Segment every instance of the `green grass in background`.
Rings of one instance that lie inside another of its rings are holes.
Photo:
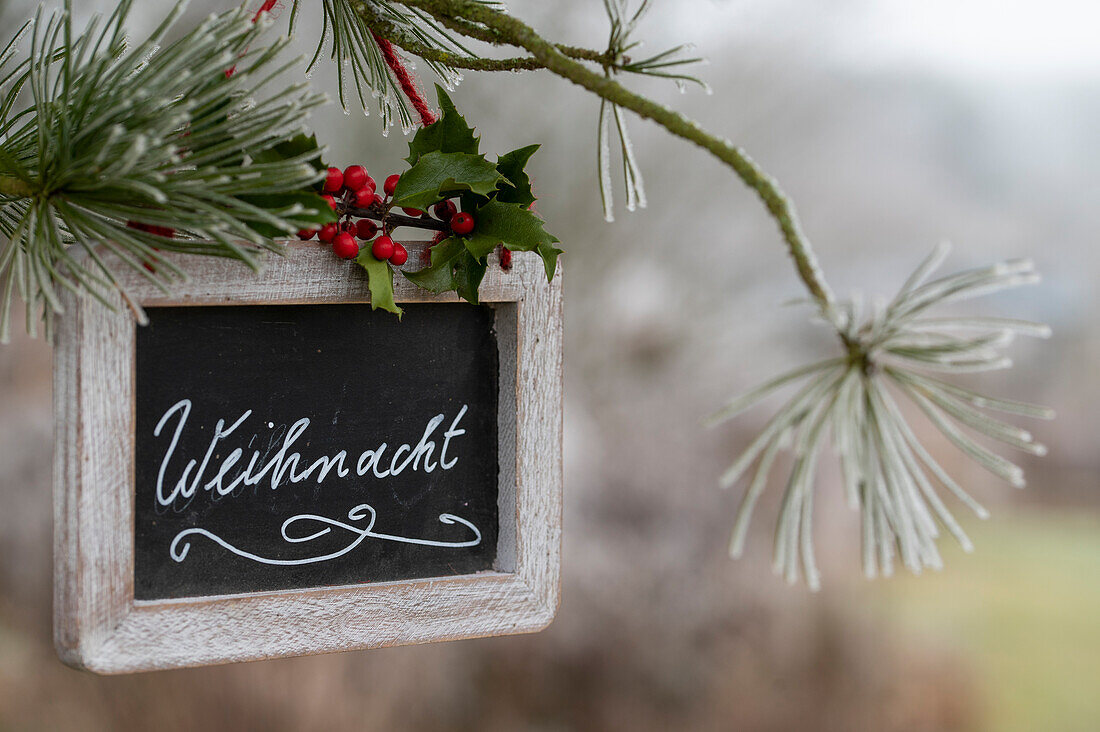
[[[1095,511],[1054,513],[1027,508],[1012,516],[999,511],[987,522],[972,522],[966,528],[977,548],[968,556],[944,538],[942,544],[946,570],[916,578],[905,575],[875,585],[882,594],[882,620],[917,641],[951,649],[973,672],[984,718],[979,729],[1000,732],[1050,730],[1059,732],[1100,731],[1100,517]]]

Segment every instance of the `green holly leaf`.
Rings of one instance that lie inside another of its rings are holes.
[[[531,156],[539,149],[540,145],[534,144],[510,152],[497,158],[497,169],[507,181],[500,186],[496,198],[500,201],[529,205],[535,201],[535,197],[532,192],[529,178],[524,169]]]
[[[430,152],[421,156],[415,165],[401,176],[393,195],[393,205],[424,210],[438,201],[458,195],[465,191],[485,196],[493,192],[503,178],[493,164],[480,155],[460,152]]]
[[[437,293],[453,290],[462,298],[473,304],[478,304],[478,290],[487,268],[486,263],[477,261],[466,249],[464,240],[457,237],[452,237],[433,246],[431,250],[431,265],[416,272],[404,272],[405,277],[421,288]]]
[[[292,222],[301,228],[312,228],[337,221],[337,214],[314,191],[284,193],[239,195],[237,199]],[[253,228],[262,235],[272,238],[286,237],[289,233],[260,219],[253,222]],[[292,214],[296,207],[300,210]]]
[[[437,293],[456,289],[454,274],[455,263],[461,255],[465,254],[465,245],[462,239],[456,237],[452,237],[438,243],[431,248],[431,262],[429,266],[416,272],[403,272],[404,276],[419,287]]]
[[[409,145],[410,154],[406,161],[411,165],[415,165],[422,155],[432,152],[459,152],[476,155],[479,151],[479,138],[474,136],[474,131],[457,110],[443,88],[437,84],[436,89],[441,112],[440,118],[434,123],[419,129]]]
[[[455,263],[453,279],[456,292],[461,297],[472,304],[478,304],[478,290],[487,268],[487,263],[476,259],[468,252],[464,251]]]
[[[338,217],[325,200],[312,191],[238,195],[237,199],[282,217],[304,223],[323,224],[337,221]]]
[[[289,139],[264,150],[256,152],[251,155],[254,162],[261,163],[279,162],[312,153],[317,153],[309,162],[319,172],[325,171],[328,167],[320,160],[320,149],[316,139],[316,135],[307,135],[301,133]]]
[[[475,212],[476,228],[466,239],[466,249],[479,261],[484,260],[485,256],[501,243],[510,250],[523,251],[537,250],[539,246],[548,247],[559,240],[544,230],[543,226],[544,222],[522,204],[490,200]]]
[[[540,243],[536,248],[537,253],[539,254],[543,261],[548,282],[552,281],[555,273],[558,256],[564,251],[554,247],[548,243]]]
[[[371,310],[380,308],[397,315],[400,320],[403,310],[395,303],[393,289],[393,271],[387,262],[378,260],[371,254],[370,247],[365,247],[355,261],[366,270],[368,278],[368,285],[371,296]]]
[[[470,192],[464,192],[459,199],[459,211],[475,212],[492,199],[488,196],[476,195]]]
[[[298,224],[303,228],[311,228],[338,221],[337,215],[311,188],[302,190],[279,193],[240,195],[238,199]],[[310,164],[319,171],[327,169],[320,159],[320,149],[314,135],[299,134],[290,139],[263,150],[249,152],[253,162],[260,164],[278,162],[311,154]],[[273,238],[287,236],[286,232],[261,220],[254,224],[253,228],[262,235]],[[289,213],[296,205],[302,209],[299,213]]]

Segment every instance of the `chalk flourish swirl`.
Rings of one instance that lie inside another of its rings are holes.
[[[338,551],[318,556],[295,559],[271,559],[242,550],[208,530],[200,528],[189,528],[176,535],[170,546],[170,556],[177,562],[182,562],[187,556],[191,547],[190,537],[197,535],[204,536],[236,555],[263,564],[288,566],[309,564],[327,561],[347,554],[368,538],[434,547],[457,548],[477,546],[482,540],[482,534],[473,523],[454,514],[444,513],[439,515],[439,521],[446,525],[462,524],[473,532],[475,538],[464,541],[439,541],[405,537],[374,532],[373,528],[377,518],[376,510],[368,504],[361,504],[352,508],[347,514],[349,521],[358,522],[369,516],[369,520],[364,527],[313,514],[300,514],[287,519],[281,526],[281,537],[288,543],[306,543],[328,534],[335,528],[344,530],[354,537],[350,544]],[[324,527],[305,536],[292,536],[289,531],[290,527],[304,522],[313,522]]]

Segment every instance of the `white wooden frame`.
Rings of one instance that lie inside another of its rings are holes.
[[[500,535],[495,570],[472,575],[239,595],[142,602],[134,601],[134,319],[121,301],[116,313],[91,300],[68,295],[56,335],[54,362],[55,431],[55,645],[64,663],[100,673],[120,673],[536,631],[550,623],[558,606],[561,521],[562,347],[561,276],[547,284],[540,259],[533,253],[516,253],[511,270],[503,272],[493,257],[481,288],[481,301],[496,306],[501,361],[516,367],[500,370]],[[326,246],[293,243],[288,257],[272,257],[258,276],[236,261],[182,256],[176,261],[192,275],[167,296],[132,271],[121,275],[122,286],[144,306],[342,303],[369,302],[365,275],[356,265],[334,258]],[[454,302],[454,294],[432,295],[395,276],[395,298],[401,302]],[[410,266],[419,263],[424,244],[409,244]]]

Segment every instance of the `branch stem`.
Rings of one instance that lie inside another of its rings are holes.
[[[368,27],[377,34],[384,37],[407,52],[427,60],[456,69],[479,71],[524,71],[544,69],[545,65],[537,58],[533,56],[506,58],[482,58],[444,51],[426,45],[402,30],[396,25],[378,14],[363,0],[352,2],[352,8]],[[485,26],[468,21],[458,16],[432,13],[433,17],[444,26],[468,37],[494,45],[513,45]],[[607,52],[561,44],[555,46],[564,55],[570,58],[592,62],[623,70]]]
[[[434,231],[450,232],[449,224],[426,215],[422,217],[414,217],[393,213],[385,206],[372,206],[365,208],[344,205],[338,202],[338,212],[341,217],[346,215],[361,218],[367,218],[379,221],[387,233],[393,229],[404,226]]]
[[[468,21],[460,17],[443,15],[437,18],[446,27],[471,38],[495,45],[499,45],[509,43],[501,35],[492,29],[480,24]],[[602,65],[614,65],[615,60],[610,52],[590,49],[562,44],[553,44],[559,52],[570,58],[598,63]]]
[[[766,174],[745,152],[727,140],[709,133],[687,117],[627,89],[613,79],[589,68],[565,54],[559,46],[545,39],[520,20],[484,4],[465,0],[401,0],[406,6],[418,8],[460,32],[471,26],[487,30],[468,34],[499,45],[505,44],[524,49],[544,68],[588,90],[601,98],[659,124],[671,133],[703,148],[730,167],[741,180],[757,194],[777,224],[800,278],[826,318],[835,323],[835,298],[822,273],[811,245],[801,229],[794,206],[773,178]],[[372,14],[359,2],[361,16],[369,23],[373,22]],[[396,38],[390,39],[412,53],[420,52],[408,48]]]

